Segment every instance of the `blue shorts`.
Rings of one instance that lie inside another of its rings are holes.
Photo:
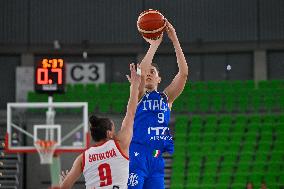
[[[143,145],[132,143],[130,149],[129,154],[130,162],[129,167],[129,171],[128,188],[131,189],[164,189],[164,160],[162,156],[162,154],[157,155],[153,155],[155,154],[155,149],[149,149],[149,147]]]

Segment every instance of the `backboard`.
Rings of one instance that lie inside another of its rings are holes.
[[[63,103],[56,102],[52,102],[52,97],[49,97],[49,102],[43,103],[7,103],[7,131],[5,139],[5,151],[9,153],[36,153],[35,141],[40,140],[49,140],[58,142],[55,152],[55,154],[69,152],[81,152],[88,148],[90,143],[90,139],[88,129],[88,105],[84,102],[74,102],[70,103],[62,102]]]

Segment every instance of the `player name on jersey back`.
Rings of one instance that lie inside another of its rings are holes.
[[[114,148],[111,150],[109,150],[105,152],[101,153],[99,153],[89,154],[89,161],[90,163],[94,161],[96,161],[112,158],[117,157],[116,153]]]

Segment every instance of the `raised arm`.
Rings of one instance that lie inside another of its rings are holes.
[[[74,162],[72,167],[70,171],[63,180],[61,184],[60,185],[60,189],[71,189],[74,184],[79,178],[81,176],[82,170],[82,155],[84,154],[82,154],[78,156]]]
[[[122,123],[121,129],[118,133],[116,137],[119,141],[118,141],[121,147],[126,154],[128,154],[129,150],[129,146],[132,138],[133,132],[134,117],[135,115],[138,102],[138,90],[141,80],[141,76],[136,73],[135,65],[130,63],[130,67],[131,77],[128,77],[128,81],[129,80],[131,84],[130,89],[130,95],[128,103],[127,108],[126,114]]]
[[[168,95],[169,101],[170,106],[171,106],[175,99],[180,95],[183,90],[187,79],[188,73],[188,66],[184,55],[178,39],[177,35],[173,26],[167,21],[167,32],[168,36],[172,42],[174,46],[175,51],[179,70],[175,77],[169,86],[165,89],[165,93]]]
[[[145,79],[146,75],[145,70],[147,70],[147,67],[151,66],[152,61],[157,50],[163,38],[163,34],[162,34],[159,39],[155,40],[151,40],[151,39],[144,38],[150,45],[150,46],[146,54],[140,63],[141,71],[141,83],[139,87],[139,99],[144,95],[145,83]]]

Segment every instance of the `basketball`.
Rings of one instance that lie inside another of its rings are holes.
[[[159,11],[150,9],[141,13],[138,18],[137,22],[137,26],[138,30],[142,35],[143,37],[154,40],[159,38],[164,30],[165,30],[166,24],[165,18]]]

